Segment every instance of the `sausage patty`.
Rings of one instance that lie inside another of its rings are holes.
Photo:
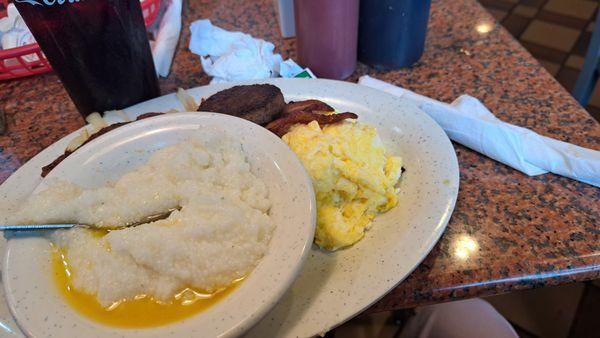
[[[283,95],[280,89],[274,85],[266,84],[255,84],[253,85],[246,85],[236,86],[216,93],[205,100],[199,106],[198,111],[215,112],[231,115],[246,119],[260,125],[263,125],[271,121],[281,113],[285,103]]]

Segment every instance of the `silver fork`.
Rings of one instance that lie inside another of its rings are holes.
[[[18,225],[0,225],[0,230],[30,231],[41,230],[68,229],[78,227],[93,229],[116,230],[120,229],[137,226],[142,224],[156,221],[168,218],[173,211],[182,209],[179,207],[174,208],[171,208],[164,212],[144,217],[144,219],[134,222],[128,223],[122,226],[110,227],[101,227],[91,224],[67,223],[34,224]]]

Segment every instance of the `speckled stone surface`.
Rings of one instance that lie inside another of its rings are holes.
[[[455,144],[461,172],[461,185],[456,208],[445,234],[430,254],[411,276],[376,304],[370,311],[386,310],[442,301],[591,279],[600,277],[600,189],[551,174],[531,178],[503,165]],[[386,80],[439,100],[451,101],[464,92],[477,97],[502,120],[532,129],[541,134],[600,151],[600,125],[502,28],[492,18],[475,0],[433,0],[425,52],[421,61],[411,68],[382,73],[362,65],[349,80],[354,81],[363,74]],[[40,76],[0,83],[0,109],[5,110],[8,130],[0,139],[0,183],[22,164],[47,146],[81,126],[82,121],[54,73]],[[187,50],[189,22],[201,18],[211,18],[215,24],[224,28],[240,30],[273,42],[285,57],[295,57],[294,39],[280,39],[274,8],[271,0],[221,1],[194,0],[184,2],[184,28],[170,77],[161,81],[162,92],[169,93],[180,87],[187,88],[207,84],[209,80],[202,72],[198,58]]]

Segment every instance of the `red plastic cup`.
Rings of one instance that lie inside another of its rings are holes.
[[[356,68],[357,60],[357,55],[359,0],[294,0],[294,6],[298,60],[301,66],[310,68],[313,73],[318,77],[334,79],[344,79],[350,76]]]

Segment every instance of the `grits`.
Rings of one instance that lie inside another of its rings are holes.
[[[179,205],[181,211],[174,211],[167,219],[106,233],[81,228],[56,232],[51,239],[66,252],[66,258],[73,271],[72,279],[74,288],[96,296],[101,305],[107,307],[122,300],[130,300],[143,295],[150,296],[159,301],[167,301],[183,289],[189,287],[210,293],[225,287],[250,273],[267,251],[274,225],[268,213],[271,203],[265,183],[253,174],[240,144],[217,134],[205,134],[160,150],[151,156],[146,164],[123,176],[114,185],[93,189],[85,189],[68,182],[55,182],[42,192],[31,197],[14,217],[13,222],[32,223],[73,221],[108,226],[122,225]]]

